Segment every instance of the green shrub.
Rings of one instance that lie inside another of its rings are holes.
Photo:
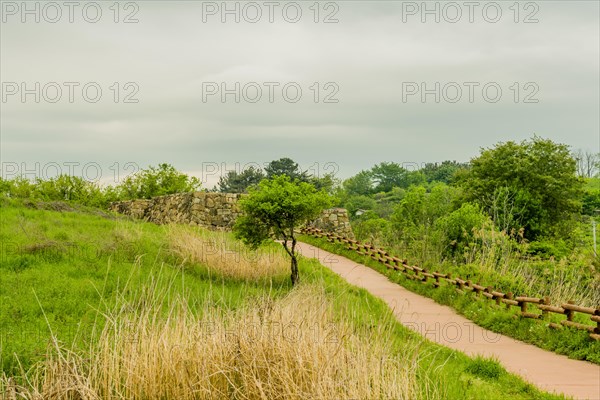
[[[486,226],[492,226],[490,218],[482,212],[478,206],[470,203],[464,203],[459,209],[441,218],[437,222],[436,227],[442,231],[445,237],[446,253],[451,256],[462,254],[465,249],[474,239],[474,230]]]

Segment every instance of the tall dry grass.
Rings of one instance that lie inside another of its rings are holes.
[[[473,233],[477,243],[473,243],[466,251],[464,256],[467,264],[478,264],[482,271],[494,272],[499,275],[520,278],[525,287],[520,295],[539,296],[549,296],[553,304],[561,304],[571,300],[580,305],[595,307],[600,304],[600,275],[582,271],[578,265],[585,264],[584,256],[576,255],[558,260],[552,258],[544,261],[533,260],[523,254],[523,249],[526,244],[516,245],[506,233],[487,228],[475,229]],[[592,274],[596,279],[589,279]]]
[[[227,278],[250,280],[280,276],[288,274],[290,269],[290,261],[287,255],[283,250],[271,246],[251,251],[241,243],[233,238],[230,233],[210,231],[200,228],[191,228],[173,225],[168,227],[168,240],[170,249],[179,259],[181,263],[200,263],[207,267],[209,271]]]
[[[135,310],[125,303],[106,314],[107,322],[97,342],[85,351],[68,351],[56,343],[48,349],[47,359],[22,375],[19,383],[5,376],[0,379],[0,392],[8,399],[291,399],[381,398],[412,399],[419,397],[416,374],[418,348],[407,351],[404,355],[390,352],[391,331],[386,327],[362,331],[336,319],[332,306],[321,289],[310,286],[301,286],[282,299],[275,300],[266,298],[241,310],[232,311],[206,306],[201,313],[191,310],[182,298],[169,300],[167,292],[149,288],[139,295],[151,293],[153,301],[139,304]]]

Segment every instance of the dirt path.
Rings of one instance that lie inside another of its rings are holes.
[[[409,291],[401,286],[391,282],[384,276],[370,268],[341,256],[336,255],[304,243],[298,243],[299,249],[305,257],[318,258],[323,265],[328,267],[353,285],[363,288],[386,302],[394,312],[395,316],[401,323],[431,340],[470,355],[480,354],[489,357],[496,357],[507,370],[519,375],[529,382],[546,391],[560,393],[579,399],[600,400],[600,366],[588,362],[572,360],[568,358],[484,329],[456,313],[451,308],[436,303],[432,300]]]

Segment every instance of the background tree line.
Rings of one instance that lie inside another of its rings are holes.
[[[467,164],[454,161],[426,164],[421,169],[410,171],[393,162],[383,162],[342,182],[335,192],[339,200],[338,205],[349,209],[356,235],[363,240],[378,241],[382,244],[412,250],[421,249],[421,259],[440,262],[448,258],[462,258],[464,250],[477,241],[476,234],[482,229],[504,235],[515,244],[528,243],[527,251],[534,254],[565,255],[578,246],[590,247],[590,219],[600,213],[599,155],[579,151],[572,153],[568,146],[535,136],[520,143],[508,141],[483,150]]]
[[[17,198],[47,201],[69,201],[95,207],[106,207],[110,203],[114,201],[138,199],[148,199],[153,197],[177,193],[182,193],[200,190],[210,191],[202,187],[199,179],[179,171],[173,166],[165,162],[156,166],[150,166],[134,174],[129,175],[116,185],[101,185],[78,176],[64,175],[46,179],[36,178],[31,180],[20,177],[8,180],[0,178],[0,195]],[[269,162],[263,170],[255,167],[250,167],[240,172],[232,171],[221,177],[217,185],[211,191],[217,191],[231,193],[247,193],[250,187],[258,185],[263,179],[271,179],[276,176],[285,175],[291,180],[310,184],[318,190],[333,191],[336,182],[333,175],[329,174],[322,177],[315,176],[301,170],[298,164],[289,158],[283,158]]]
[[[415,241],[426,242],[427,252],[437,247],[439,256],[460,253],[463,245],[472,241],[474,229],[487,224],[516,241],[533,241],[549,239],[568,241],[574,246],[573,234],[587,218],[594,217],[600,211],[600,180],[598,176],[600,156],[580,151],[570,153],[568,146],[537,137],[526,141],[500,143],[488,149],[482,149],[480,154],[467,163],[452,161],[425,164],[419,169],[409,170],[396,162],[382,162],[341,182],[330,174],[320,177],[309,174],[290,158],[283,158],[269,162],[265,168],[251,167],[241,171],[228,171],[212,190],[235,193],[245,193],[265,179],[269,180],[282,175],[289,177],[291,182],[307,183],[334,196],[334,205],[348,208],[358,237],[383,240],[397,245],[414,246]],[[175,193],[201,190],[199,180],[175,169],[172,165],[163,163],[155,167],[151,166],[127,177],[115,186],[102,186],[79,177],[62,175],[55,178],[30,180],[19,178],[0,181],[0,191],[7,196],[32,199],[73,201],[92,206],[105,207],[112,201],[145,198]]]

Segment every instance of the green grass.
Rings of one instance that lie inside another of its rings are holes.
[[[518,317],[519,310],[515,306],[507,310],[504,305],[498,306],[493,302],[476,296],[472,293],[460,294],[451,285],[443,285],[439,288],[435,288],[430,284],[426,284],[408,279],[401,273],[390,269],[368,257],[360,255],[353,251],[347,250],[343,245],[331,243],[324,239],[315,238],[311,236],[302,235],[301,240],[330,252],[341,255],[370,267],[385,275],[391,280],[414,292],[431,298],[441,304],[450,306],[462,315],[479,325],[492,331],[497,332],[557,353],[566,355],[570,358],[589,361],[600,365],[600,341],[591,340],[587,332],[571,328],[556,330],[548,327],[549,323],[563,321],[565,317],[550,313],[546,320],[540,321]],[[590,324],[589,318],[581,314],[575,314],[575,322]]]
[[[184,295],[190,306],[199,311],[212,305],[232,309],[240,308],[266,296],[277,298],[293,290],[287,277],[253,280],[227,280],[200,264],[184,266],[168,249],[168,228],[138,221],[131,221],[89,209],[57,211],[26,207],[18,203],[4,201],[0,207],[2,249],[0,265],[0,332],[0,354],[2,372],[8,375],[19,374],[21,366],[26,369],[44,358],[50,338],[50,329],[63,342],[75,348],[85,348],[103,325],[103,311],[127,301],[143,301],[139,295],[148,287],[167,288],[174,295]],[[450,399],[552,399],[561,397],[543,393],[505,370],[494,361],[468,357],[461,353],[432,343],[398,323],[385,303],[361,289],[352,286],[313,259],[302,258],[300,264],[301,284],[322,286],[336,311],[336,318],[348,322],[357,329],[368,329],[388,325],[393,334],[387,345],[391,354],[413,354],[415,364],[421,398],[440,397]],[[335,340],[336,331],[318,332]],[[279,244],[271,244],[273,251],[281,251]]]

